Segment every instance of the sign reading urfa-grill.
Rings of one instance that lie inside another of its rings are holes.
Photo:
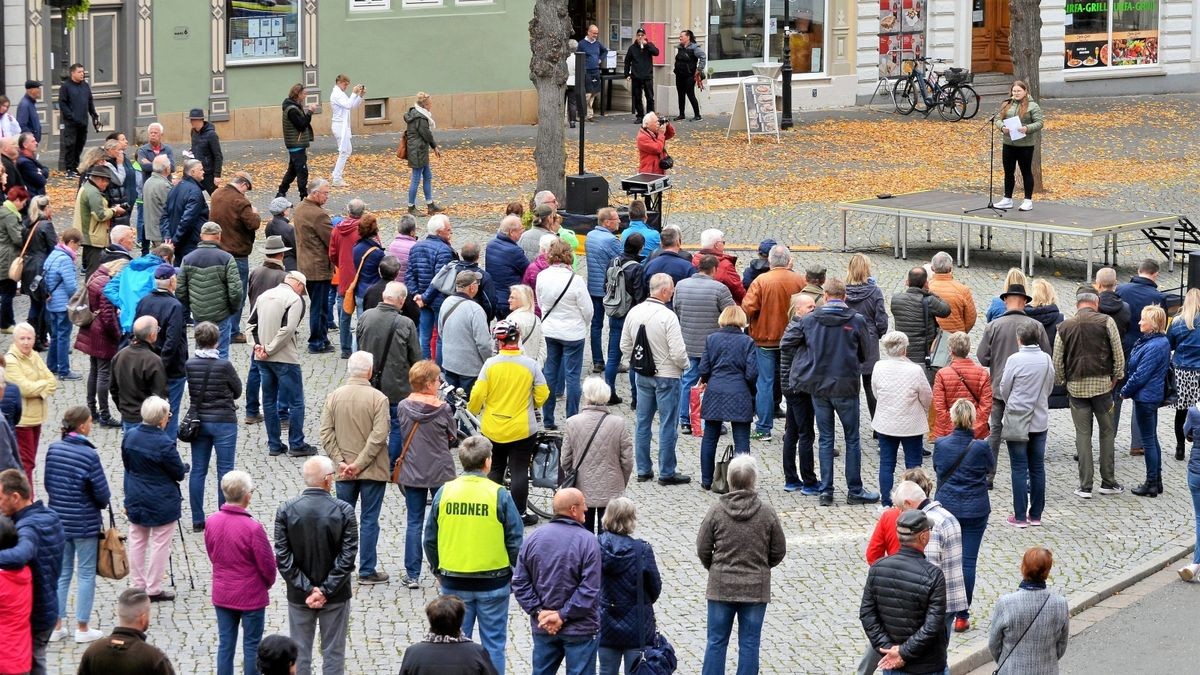
[[[1065,7],[1065,13],[1070,14],[1088,12],[1103,12],[1108,10],[1110,3],[1106,2],[1088,2],[1084,3],[1067,3]],[[1116,11],[1134,11],[1153,10],[1157,8],[1157,0],[1141,0],[1137,2],[1122,2],[1112,3],[1113,7]]]

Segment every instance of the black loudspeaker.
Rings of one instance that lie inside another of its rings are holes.
[[[609,188],[607,180],[602,176],[590,173],[566,176],[566,185],[565,206],[570,212],[578,214],[593,214],[601,208],[608,206],[609,200]]]
[[[1188,253],[1187,266],[1187,289],[1200,288],[1200,251],[1193,251]]]

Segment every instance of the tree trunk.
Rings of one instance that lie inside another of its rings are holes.
[[[1015,78],[1029,84],[1028,94],[1031,100],[1041,103],[1039,62],[1042,52],[1041,36],[1042,22],[1040,11],[1040,0],[1009,0],[1010,18],[1011,27],[1009,41],[1010,52],[1012,56]],[[1034,192],[1044,192],[1042,176],[1041,149],[1041,133],[1035,149],[1033,160]]]
[[[550,190],[562,200],[565,182],[564,120],[565,116],[564,98],[567,72],[565,61],[568,50],[568,39],[571,28],[566,0],[535,0],[534,13],[529,25],[531,55],[530,76],[538,95],[537,137],[535,147],[535,163],[537,171],[537,190]]]

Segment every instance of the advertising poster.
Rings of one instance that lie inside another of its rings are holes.
[[[901,77],[911,71],[913,66],[911,60],[924,54],[925,48],[926,7],[925,0],[880,0],[879,51],[879,67],[880,77],[889,78]]]

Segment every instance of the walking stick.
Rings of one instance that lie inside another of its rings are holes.
[[[173,565],[173,555],[169,555],[169,578],[171,587],[173,588],[176,586]]]
[[[181,541],[181,548],[182,548],[185,561],[185,568],[187,571],[190,589],[194,591],[195,589],[194,580],[190,564],[190,559],[188,555],[186,543],[183,533],[182,528],[176,527]]]

